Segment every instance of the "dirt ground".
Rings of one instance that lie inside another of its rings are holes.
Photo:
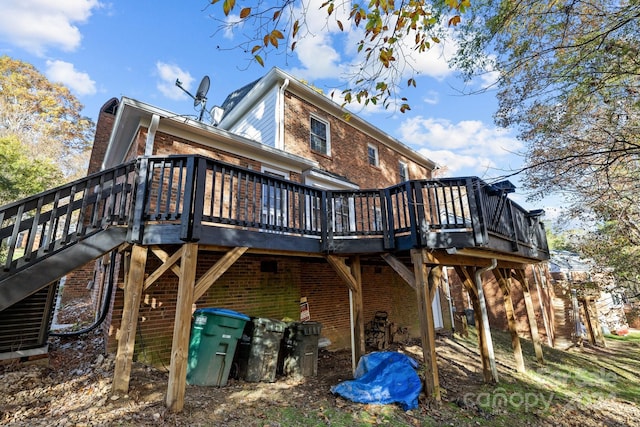
[[[365,405],[353,403],[331,394],[330,387],[351,377],[350,352],[319,352],[317,377],[300,379],[280,378],[274,383],[251,383],[233,379],[224,387],[187,386],[184,410],[177,414],[167,411],[164,402],[168,379],[166,371],[134,363],[128,395],[111,395],[115,354],[102,355],[102,337],[93,332],[77,338],[51,337],[48,364],[11,364],[0,367],[0,425],[25,426],[64,426],[115,425],[226,426],[351,425],[342,421],[352,415],[363,425],[495,425],[494,421],[505,418],[505,414],[489,414],[464,398],[471,393],[483,390],[480,360],[472,341],[439,336],[437,346],[439,372],[443,401],[437,404],[421,396],[419,409],[404,411],[396,405]],[[585,427],[605,425],[640,425],[640,412],[635,403],[618,399],[608,399],[604,404],[592,405],[587,409],[561,405],[553,407],[542,416],[525,419],[528,425],[571,425]],[[415,341],[394,345],[394,350],[402,351],[421,361],[421,350]],[[281,411],[287,409],[310,418],[285,421],[274,419],[274,407]],[[499,367],[505,386],[514,381],[513,370],[502,362]],[[516,418],[511,425],[520,425]]]

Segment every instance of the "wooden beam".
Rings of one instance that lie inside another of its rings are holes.
[[[430,268],[428,277],[429,291],[429,299],[432,303],[436,293],[441,284],[442,278],[442,266],[438,265],[439,266],[434,266]],[[434,325],[435,328],[435,322]]]
[[[395,272],[410,286],[415,290],[416,288],[415,278],[413,274],[409,268],[403,263],[399,259],[388,253],[387,253],[380,255]]]
[[[193,297],[193,301],[197,301],[221,275],[225,273],[247,250],[247,247],[236,247],[229,251],[221,258],[196,282]]]
[[[152,253],[158,257],[164,264],[168,261],[170,257],[168,253],[159,247],[157,246],[152,246],[151,249]],[[180,268],[175,262],[169,266],[175,275],[179,277],[180,273]],[[179,258],[181,251],[179,248],[174,255],[178,255]]]
[[[456,253],[449,254],[444,250],[437,250],[433,251],[429,251],[424,254],[424,263],[432,265],[461,266],[486,267],[491,265],[491,259],[472,257],[460,254],[460,250],[456,250]]]
[[[271,249],[252,248],[248,248],[246,254],[266,255],[277,256],[289,256],[311,258],[325,258],[325,254],[318,252],[311,252],[303,251],[301,252]],[[229,250],[229,246],[209,245],[200,245],[199,250],[201,251],[225,252]]]
[[[139,311],[142,293],[147,256],[147,248],[139,245],[133,245],[127,277],[124,290],[124,303],[121,322],[119,330],[117,334],[118,345],[115,362],[114,376],[112,388],[113,393],[128,393],[134,351]]]
[[[356,279],[352,276],[351,269],[346,264],[345,258],[340,257],[333,255],[327,255],[326,258],[329,263],[334,269],[339,276],[343,279],[349,288],[353,292],[358,292],[358,285]]]
[[[170,269],[179,276],[180,269],[175,265],[182,255],[182,251],[179,249],[172,255],[170,256],[164,251],[157,247],[151,249],[154,254],[164,263],[146,278],[144,285],[144,289],[146,289],[153,284],[157,280],[169,269]]]
[[[173,412],[179,412],[183,409],[186,386],[186,378],[192,309],[197,262],[198,246],[195,242],[182,245],[182,252],[178,289],[171,354],[168,385],[166,397],[166,407]]]
[[[492,252],[469,248],[457,249],[457,255],[464,257],[467,257],[483,259],[496,259],[500,263],[512,263],[518,266],[513,265],[511,268],[525,268],[525,266],[534,262],[539,262],[539,260],[532,260],[527,258],[496,252]]]
[[[472,268],[474,267],[453,266],[460,279],[463,285],[466,289],[471,298],[471,293],[477,299],[478,295],[475,286],[473,278],[473,271],[471,272],[468,271],[468,268]]]
[[[484,321],[482,315],[482,310],[476,283],[474,278],[476,268],[468,266],[454,266],[456,271],[469,294],[473,306],[475,323],[478,339],[478,344],[483,370],[483,378],[485,382],[490,383],[496,381],[493,374],[489,346],[489,341],[485,334]]]
[[[525,304],[530,330],[531,338],[533,343],[537,361],[542,364],[544,361],[543,353],[538,330],[537,321],[535,314],[535,311],[530,293],[530,290],[527,278],[524,270],[514,270],[514,276],[522,285]]]
[[[513,352],[516,363],[516,368],[518,372],[525,372],[525,365],[520,340],[517,330],[513,302],[511,296],[511,269],[495,268],[493,273],[502,291],[505,310],[508,326],[511,336],[511,340]]]
[[[603,335],[601,331],[602,331],[598,318],[597,307],[595,301],[590,297],[584,297],[583,304],[587,326],[591,340],[591,344],[599,346],[606,347],[606,342]]]
[[[424,262],[423,254],[424,250],[411,249],[411,254],[414,270],[418,311],[421,329],[421,337],[425,370],[425,390],[427,397],[433,398],[437,401],[441,400],[441,396],[435,347],[435,332],[429,285],[430,287],[430,273],[427,266]]]
[[[365,340],[363,310],[363,301],[361,271],[360,256],[352,257],[351,262],[351,267],[347,266],[345,259],[334,255],[327,255],[326,258],[330,264],[347,285],[350,291],[350,297],[352,302],[351,315],[353,321],[351,333],[353,340],[353,351],[352,355],[353,359],[353,365],[356,366],[361,357],[366,351],[365,344]]]

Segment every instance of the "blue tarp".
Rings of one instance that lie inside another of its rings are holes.
[[[332,387],[330,391],[354,402],[379,404],[400,403],[404,410],[415,409],[418,405],[418,397],[422,388],[422,384],[416,370],[418,363],[410,357],[396,352],[374,352],[361,357],[357,367],[354,380],[345,381]]]

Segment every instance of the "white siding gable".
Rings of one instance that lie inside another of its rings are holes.
[[[276,133],[276,102],[279,88],[275,87],[258,101],[255,106],[236,122],[229,130],[234,133],[245,137],[268,146],[275,147]]]

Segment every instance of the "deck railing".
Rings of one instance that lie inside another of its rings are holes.
[[[464,242],[476,247],[486,247],[493,236],[510,243],[512,252],[524,246],[548,251],[543,225],[538,220],[538,212],[528,212],[508,198],[506,193],[474,177],[410,181],[384,189],[337,191],[325,191],[278,177],[196,155],[141,158],[137,160],[0,208],[0,264],[6,273],[57,251],[113,224],[129,225],[131,241],[142,241],[145,224],[178,224],[182,241],[200,240],[203,226],[233,227],[259,232],[280,233],[319,240],[321,250],[332,250],[335,242],[353,239],[380,239],[385,250],[396,250],[398,240],[409,241],[412,247],[432,247],[434,241],[445,242],[444,233],[468,236]]]
[[[144,202],[139,218],[144,222],[180,222],[182,240],[199,240],[202,224],[238,227],[251,230],[282,233],[322,239],[325,248],[331,247],[331,242],[338,239],[369,238],[383,238],[387,249],[395,249],[395,239],[401,236],[409,236],[416,247],[428,245],[428,233],[467,233],[472,236],[473,245],[481,247],[488,244],[490,234],[512,242],[514,250],[520,245],[547,249],[543,226],[527,211],[508,198],[506,193],[494,191],[493,187],[474,177],[410,181],[386,189],[364,190],[323,190],[201,156],[168,156],[170,157],[142,159],[140,170],[147,170],[146,179],[141,181],[141,187],[148,190],[138,198]]]
[[[9,272],[70,245],[114,224],[129,224],[137,162],[129,162],[118,167],[100,172],[62,186],[4,206],[0,208],[0,263],[4,272]]]

